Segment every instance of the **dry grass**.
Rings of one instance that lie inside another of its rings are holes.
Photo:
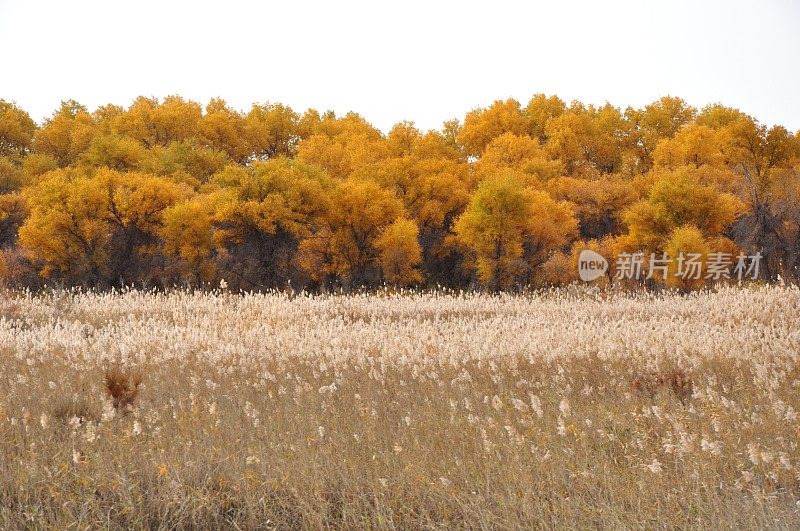
[[[800,405],[800,292],[793,288],[761,288],[664,296],[559,292],[526,297],[377,294],[340,297],[233,296],[226,294],[7,294],[3,306],[14,316],[0,321],[0,528],[394,528],[643,527],[648,528],[799,527],[800,494],[798,409]]]
[[[142,376],[139,374],[118,365],[106,368],[104,376],[104,383],[106,392],[114,409],[119,411],[121,410],[126,413],[130,411],[139,393],[142,382]]]

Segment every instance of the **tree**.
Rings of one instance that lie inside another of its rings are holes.
[[[542,265],[539,283],[548,286],[564,286],[578,281],[585,282],[579,278],[579,263],[581,252],[585,250],[592,250],[606,259],[610,265],[614,263],[616,257],[613,244],[613,238],[605,238],[601,240],[592,239],[587,241],[575,240],[568,251],[557,251]],[[595,286],[607,286],[612,282],[614,272],[612,267],[604,275],[590,282]]]
[[[290,107],[279,104],[267,104],[253,105],[245,120],[245,132],[250,152],[255,158],[264,159],[279,156],[290,157],[294,155],[300,138],[299,116]]]
[[[320,221],[320,227],[301,243],[298,261],[301,268],[314,280],[325,284],[335,280],[346,287],[375,286],[380,278],[380,251],[376,244],[384,230],[403,214],[403,204],[389,191],[370,180],[341,182],[331,192],[331,207]]]
[[[27,179],[22,168],[10,158],[4,156],[0,156],[0,194],[16,191],[20,189],[27,184]]]
[[[281,157],[255,163],[248,170],[232,165],[213,177],[212,182],[231,193],[231,200],[223,215],[217,216],[215,223],[224,252],[218,261],[221,272],[227,275],[230,286],[261,289],[281,286],[294,278],[296,286],[301,280],[293,271],[293,263],[301,240],[310,236],[320,218],[324,216],[329,206],[328,194],[332,185],[328,177],[320,169],[298,161]]]
[[[548,96],[540,93],[534,95],[529,102],[524,110],[525,115],[530,119],[529,133],[542,144],[547,142],[546,126],[548,121],[558,117],[566,111],[566,103],[556,96]]]
[[[475,164],[475,172],[479,179],[496,173],[508,170],[516,170],[529,175],[535,180],[547,180],[563,174],[564,168],[560,161],[550,159],[545,151],[536,139],[526,135],[516,135],[512,133],[504,133],[491,141],[486,147],[480,159]]]
[[[639,197],[633,183],[615,175],[594,179],[580,179],[572,177],[562,177],[553,179],[547,182],[544,188],[556,200],[569,202],[573,205],[579,224],[581,237],[588,239],[601,239],[607,236],[620,234],[624,227],[622,216],[626,209],[636,202]]]
[[[632,206],[623,216],[629,231],[627,238],[631,246],[652,251],[663,250],[666,239],[678,227],[691,224],[705,236],[712,237],[721,235],[742,212],[743,205],[734,197],[698,182],[694,173],[688,167],[677,171],[664,173],[653,186],[647,199]]]
[[[280,103],[255,104],[244,114],[215,98],[204,105],[176,96],[135,99],[128,107],[105,105],[92,112],[73,100],[65,101],[40,128],[16,105],[0,100],[0,264],[5,275],[35,287],[45,279],[103,287],[132,282],[166,285],[176,282],[195,284],[224,279],[235,289],[259,290],[281,287],[374,287],[382,284],[462,287],[475,282],[493,290],[525,285],[563,284],[575,279],[576,237],[613,257],[622,252],[661,252],[682,242],[691,247],[761,253],[764,277],[800,278],[800,135],[779,126],[767,127],[738,110],[714,103],[698,112],[678,97],[664,97],[640,109],[564,103],[559,97],[535,94],[525,106],[509,98],[444,123],[440,130],[423,132],[410,122],[399,122],[386,135],[357,114],[310,110],[301,114]]]
[[[0,249],[10,247],[16,242],[18,230],[28,214],[28,207],[25,199],[20,193],[0,194]]]
[[[141,169],[150,173],[165,176],[170,176],[175,180],[192,184],[196,187],[208,181],[211,176],[224,168],[231,161],[224,152],[205,146],[198,139],[192,139],[171,142],[165,146],[157,146],[149,150],[147,157],[138,164]]]
[[[208,104],[200,122],[200,132],[205,141],[211,148],[225,153],[232,160],[240,164],[246,163],[253,151],[251,147],[246,128],[247,123],[242,115],[229,107],[223,99],[212,99]]]
[[[510,173],[486,179],[479,185],[466,210],[455,223],[456,238],[468,251],[474,261],[474,267],[481,283],[491,289],[509,288],[515,284],[528,282],[533,269],[545,262],[551,252],[564,246],[577,235],[577,222],[568,204],[555,202],[547,193],[526,188],[520,180]]]
[[[315,134],[300,143],[297,158],[307,163],[316,165],[324,169],[334,178],[344,179],[357,170],[384,159],[388,156],[388,146],[382,138],[375,138],[371,135],[360,133],[351,133],[347,132],[333,137],[322,134]]]
[[[740,177],[738,195],[745,205],[747,211],[730,230],[735,242],[752,254],[759,252],[764,255],[763,270],[766,278],[774,278],[779,274],[793,276],[798,275],[795,266],[800,255],[791,227],[797,223],[796,209],[787,207],[786,197],[792,197],[791,184],[798,174],[791,169],[800,155],[800,142],[784,128],[779,126],[768,128],[749,119],[739,119],[727,127],[730,136],[729,157],[733,169]]]
[[[419,236],[419,229],[414,221],[406,218],[399,218],[390,225],[384,228],[380,236],[375,243],[376,247],[379,251],[379,261],[384,279],[391,284],[404,286],[418,283],[422,281],[422,275],[418,268],[422,260],[421,248],[418,240]]]
[[[466,116],[457,136],[458,143],[463,146],[466,154],[473,157],[479,157],[490,142],[495,138],[505,133],[511,133],[519,135],[526,135],[530,128],[530,120],[521,110],[519,102],[513,99],[509,99],[505,101],[496,101],[487,108],[480,108],[470,111]]]
[[[185,193],[178,185],[144,174],[124,174],[103,168],[90,177],[72,177],[64,172],[57,172],[25,193],[31,213],[19,230],[19,240],[29,257],[38,264],[42,275],[48,277],[56,274],[69,282],[114,285],[135,281],[150,274],[153,265],[147,261],[155,252],[164,211]]]
[[[86,279],[95,282],[107,276],[108,268],[107,246],[111,236],[110,226],[106,221],[104,191],[86,178],[69,179],[65,172],[58,172],[32,189],[26,191],[26,197],[31,209],[30,215],[19,230],[19,240],[28,257],[38,264],[42,276],[49,277],[56,273],[76,282]]]
[[[705,107],[699,112],[695,121],[696,125],[709,127],[715,130],[725,128],[732,125],[742,119],[750,121],[754,121],[751,117],[738,110],[718,104],[713,104]]]
[[[394,125],[387,136],[388,150],[390,156],[395,157],[410,156],[415,150],[422,137],[422,133],[416,128],[412,122],[401,122]]]
[[[466,165],[462,161],[438,156],[444,154],[436,150],[429,158],[423,148],[413,149],[411,155],[386,159],[363,167],[351,174],[350,179],[375,181],[383,188],[392,191],[403,203],[407,216],[415,222],[419,231],[419,241],[422,248],[422,268],[429,283],[433,285],[458,286],[463,280],[456,272],[462,256],[452,239],[452,224],[468,203],[473,180]],[[426,142],[423,136],[422,145]]]
[[[31,146],[36,127],[35,123],[26,112],[10,102],[0,99],[0,156],[4,157],[15,156],[22,156],[28,152]]]
[[[164,220],[161,236],[165,253],[171,256],[176,256],[180,261],[178,270],[184,279],[193,284],[212,281],[217,273],[214,261],[214,254],[218,246],[214,234],[213,225],[219,198],[226,202],[227,198],[219,194],[211,197],[199,196],[172,206],[164,212]]]
[[[627,122],[626,133],[626,142],[631,160],[631,173],[644,173],[652,167],[654,150],[662,139],[673,137],[683,127],[695,118],[696,110],[679,97],[665,96],[641,109],[628,108],[625,112],[625,117]]]
[[[120,171],[136,170],[142,161],[147,157],[147,151],[141,144],[131,138],[112,133],[96,136],[91,142],[87,150],[81,158],[84,162],[94,167],[106,167]]]
[[[55,159],[60,167],[65,167],[74,162],[89,146],[95,132],[95,125],[92,117],[84,106],[72,100],[62,102],[60,108],[35,132],[33,142],[34,149],[39,153],[48,155]]]
[[[689,124],[671,138],[662,139],[657,145],[653,155],[654,166],[675,169],[687,165],[692,165],[699,168],[704,165],[720,167],[726,164],[726,152],[727,136],[725,130],[716,130],[703,125]]]
[[[116,117],[114,121],[114,128],[117,133],[133,138],[149,149],[158,145],[164,146],[172,142],[179,142],[200,136],[200,123],[202,116],[202,108],[199,103],[185,100],[178,96],[167,96],[161,104],[157,99],[140,97],[135,100],[128,110]]]
[[[675,228],[668,236],[664,249],[665,253],[670,260],[668,267],[668,273],[665,280],[668,285],[684,289],[701,288],[707,283],[704,274],[709,253],[712,252],[701,230],[690,224]],[[699,265],[699,270],[696,274],[686,265],[690,258],[694,258]]]
[[[579,104],[573,104],[569,110],[549,120],[544,128],[547,139],[546,149],[551,156],[562,161],[568,175],[584,173],[588,170],[603,174],[618,171],[622,161],[622,146],[619,140],[623,126],[623,119],[618,109],[608,104],[598,109],[593,106],[586,108]]]

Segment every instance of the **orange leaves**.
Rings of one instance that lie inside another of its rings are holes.
[[[27,113],[12,103],[0,99],[0,156],[22,155],[30,146],[37,126]]]
[[[505,133],[511,133],[519,135],[524,135],[529,132],[530,120],[522,111],[519,102],[512,99],[504,101],[498,100],[485,109],[476,109],[467,113],[457,137],[459,143],[464,146],[466,154],[475,157],[480,156],[488,144],[495,138]]]
[[[528,284],[533,267],[542,263],[551,252],[569,243],[577,234],[577,223],[569,205],[555,202],[547,193],[526,188],[521,181],[509,173],[484,180],[477,189],[464,213],[455,223],[456,238],[470,253],[475,261],[475,268],[482,283],[495,289],[511,287],[515,283]]]
[[[422,276],[418,268],[421,262],[421,248],[418,240],[419,236],[419,229],[414,221],[404,218],[399,218],[385,228],[374,244],[379,251],[379,262],[385,280],[391,284],[404,285],[416,284],[422,281]]]
[[[444,123],[440,130],[421,131],[411,122],[399,122],[386,134],[355,113],[299,112],[279,103],[255,104],[242,113],[217,98],[205,105],[178,97],[136,99],[129,107],[106,105],[91,113],[75,101],[66,101],[39,129],[21,109],[0,99],[0,195],[0,244],[16,265],[31,261],[26,279],[37,273],[73,283],[109,285],[135,281],[165,285],[218,281],[223,276],[234,290],[284,287],[377,286],[382,283],[466,286],[472,279],[492,288],[569,279],[576,237],[616,252],[662,251],[679,230],[698,230],[705,245],[735,249],[763,250],[769,276],[796,276],[800,258],[797,175],[800,161],[800,137],[779,126],[769,128],[737,110],[714,104],[698,112],[678,97],[664,97],[640,109],[586,105],[536,93],[524,108],[516,99],[500,100]]]
[[[244,129],[249,152],[257,158],[267,158],[279,156],[294,156],[300,137],[299,116],[290,108],[281,104],[267,104],[261,105],[253,105],[244,122]]]
[[[71,278],[91,278],[94,282],[102,279],[116,266],[111,262],[112,240],[116,238],[123,254],[134,252],[136,245],[146,243],[146,239],[136,238],[132,230],[143,236],[157,237],[164,210],[180,198],[184,193],[180,186],[154,177],[140,174],[122,174],[108,170],[99,170],[91,177],[72,177],[63,172],[54,173],[34,188],[27,190],[26,196],[32,212],[19,231],[20,243],[33,260],[42,264],[42,273],[46,276],[57,270]],[[127,233],[128,239],[116,237]],[[123,260],[132,259],[128,254]]]
[[[225,204],[227,198],[222,194],[215,194],[211,196],[199,196],[191,200],[174,205],[164,212],[164,221],[160,234],[165,252],[169,255],[176,255],[186,263],[185,271],[191,279],[203,281],[211,281],[216,269],[211,259],[213,252],[218,245],[213,226],[215,215],[221,205]]]
[[[707,236],[719,236],[742,212],[742,204],[732,195],[719,192],[713,188],[699,183],[693,172],[688,169],[684,169],[662,174],[651,189],[648,199],[633,206],[623,217],[629,228],[629,239],[634,245],[651,250],[659,249],[672,230],[691,223]]]
[[[99,274],[107,265],[105,247],[111,237],[111,229],[107,222],[103,190],[88,179],[82,177],[71,179],[59,172],[27,192],[27,197],[31,210],[31,214],[19,231],[20,244],[33,260],[42,263],[42,273],[45,277],[57,270],[79,276]]]
[[[320,225],[316,232],[301,243],[299,264],[312,278],[322,280],[329,275],[349,285],[374,284],[379,274],[377,241],[385,227],[393,223],[403,212],[402,203],[390,192],[371,180],[358,181],[347,181],[340,184],[331,192],[331,208],[320,221]]]
[[[36,131],[33,141],[33,146],[36,151],[53,157],[61,167],[65,167],[76,160],[88,147],[95,133],[95,125],[94,120],[85,107],[74,101],[70,100],[62,102],[60,109]]]

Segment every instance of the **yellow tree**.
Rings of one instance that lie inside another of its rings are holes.
[[[214,223],[225,252],[220,255],[219,265],[223,274],[227,274],[229,285],[249,289],[281,286],[293,277],[292,265],[300,241],[312,234],[317,222],[327,212],[329,200],[328,194],[332,185],[329,178],[319,168],[294,160],[280,157],[264,161],[257,161],[249,168],[230,166],[213,177],[212,183],[231,193],[231,202],[223,216],[218,216]]]
[[[76,282],[86,280],[94,282],[107,277],[108,269],[107,246],[111,238],[111,229],[106,219],[107,214],[104,189],[96,186],[87,178],[70,179],[62,172],[58,172],[31,189],[26,190],[26,198],[32,211],[19,231],[19,241],[27,256],[38,265],[42,275],[48,277],[56,273]]]
[[[331,207],[320,221],[320,227],[301,243],[298,261],[301,268],[314,280],[324,283],[335,279],[346,287],[365,285],[376,285],[380,277],[379,249],[376,244],[384,230],[403,214],[403,203],[389,191],[370,180],[343,181],[330,193]]]
[[[200,136],[200,123],[202,116],[202,108],[199,103],[185,100],[178,96],[168,96],[161,102],[154,98],[138,97],[127,110],[114,118],[114,128],[117,133],[133,138],[147,147],[151,148],[157,145],[166,145],[171,142],[177,142]]]
[[[113,131],[123,136],[129,137],[149,148],[155,146],[158,142],[158,132],[155,127],[153,116],[159,104],[158,98],[148,98],[140,96],[125,110],[120,113],[115,113],[111,118]]]
[[[224,100],[214,98],[208,104],[200,123],[200,131],[204,139],[212,148],[226,153],[229,158],[237,163],[245,164],[251,154],[251,148],[246,130],[246,123],[244,117],[238,112],[228,107]]]
[[[96,136],[91,142],[86,152],[82,155],[81,160],[92,167],[106,167],[120,171],[136,170],[142,161],[148,156],[147,150],[136,140],[113,133],[109,133]]]
[[[176,204],[164,211],[164,221],[160,234],[165,253],[178,259],[176,270],[177,276],[192,284],[214,281],[216,274],[215,254],[220,246],[220,241],[214,230],[214,222],[226,208],[230,201],[229,194],[216,193],[205,196],[197,196],[189,200]]]
[[[334,178],[343,179],[355,171],[390,157],[390,147],[382,133],[370,125],[361,117],[353,112],[337,119],[332,113],[326,113],[313,129],[313,133],[301,142],[298,149],[297,158],[307,163],[316,165],[326,170]]]
[[[713,104],[705,107],[698,113],[695,121],[697,125],[705,126],[717,130],[730,126],[742,119],[752,121],[753,119],[741,111],[736,109],[717,104]]]
[[[28,207],[25,199],[20,193],[0,194],[0,249],[9,247],[16,242],[18,230],[28,214]]]
[[[564,168],[560,161],[551,159],[536,139],[526,135],[516,135],[512,133],[504,133],[491,141],[486,147],[481,157],[475,164],[475,174],[480,179],[493,174],[509,170],[515,170],[530,175],[532,179],[544,181],[563,174]]]
[[[29,213],[26,200],[19,192],[9,194],[0,194],[0,282],[6,281],[13,283],[35,283],[35,276],[27,262],[20,254],[16,245],[18,236],[18,230]]]
[[[625,129],[626,145],[631,162],[631,173],[643,173],[649,170],[652,165],[655,148],[662,139],[672,137],[683,127],[694,119],[696,115],[696,110],[679,97],[665,96],[641,109],[628,108],[625,112],[627,124]]]
[[[422,247],[422,268],[429,283],[452,286],[457,285],[462,281],[456,273],[461,256],[458,248],[452,240],[452,225],[455,219],[463,210],[468,202],[473,180],[469,173],[469,167],[462,160],[449,158],[447,153],[435,149],[429,150],[428,139],[422,136],[409,155],[388,159],[363,167],[351,175],[352,180],[372,180],[384,188],[392,191],[403,203],[408,217],[416,223],[419,231],[419,241]]]
[[[530,120],[523,112],[518,101],[511,99],[504,101],[496,101],[487,108],[480,108],[470,111],[465,117],[463,125],[458,132],[457,139],[458,143],[463,146],[466,154],[473,157],[479,157],[488,144],[495,138],[505,133],[511,133],[519,135],[527,135],[530,128]]]
[[[454,224],[457,240],[470,252],[479,280],[490,289],[501,289],[510,287],[516,284],[529,282],[534,269],[546,261],[550,253],[568,244],[577,234],[577,223],[571,209],[567,204],[554,201],[547,193],[526,188],[521,180],[510,173],[486,179],[479,186],[465,211]]]
[[[654,166],[675,169],[688,164],[698,168],[704,165],[713,166],[725,166],[727,162],[726,151],[728,137],[725,130],[715,130],[710,127],[693,123],[686,126],[671,138],[662,139],[657,145],[653,155]]]
[[[787,185],[797,178],[797,162],[800,157],[800,139],[779,125],[769,128],[747,118],[742,118],[725,127],[729,140],[726,153],[733,169],[739,177],[737,194],[746,206],[747,212],[736,224],[731,231],[737,244],[751,253],[760,252],[764,255],[763,270],[767,278],[774,278],[779,274],[786,276],[799,276],[800,272],[786,266],[797,263],[800,258],[800,246],[791,228],[797,222],[796,211],[792,208],[785,208],[789,204],[785,201]]]
[[[623,149],[620,139],[624,124],[624,120],[619,110],[609,104],[599,108],[592,106],[585,108],[580,104],[574,103],[569,110],[549,120],[544,128],[547,138],[546,149],[551,156],[560,160],[564,164],[567,174],[585,173],[587,169],[604,174],[618,171],[622,162]]]
[[[250,152],[255,158],[264,159],[279,156],[291,157],[295,154],[297,145],[300,140],[300,127],[299,123],[300,117],[290,107],[279,104],[266,103],[261,105],[254,104],[245,118],[244,128]]]
[[[702,231],[690,224],[676,228],[669,234],[664,247],[665,253],[670,259],[666,281],[668,285],[684,289],[696,289],[701,288],[706,284],[705,271],[709,253],[712,252]],[[715,248],[713,252],[721,252]],[[692,263],[699,264],[693,267]]]
[[[420,283],[422,279],[422,274],[418,268],[422,260],[421,248],[419,242],[419,229],[414,221],[406,218],[399,218],[390,225],[384,228],[380,236],[376,241],[375,245],[379,252],[379,262],[384,280],[391,284],[405,286]]]
[[[631,247],[653,251],[662,251],[669,235],[678,227],[691,224],[707,237],[719,236],[742,214],[743,205],[732,195],[720,192],[710,186],[701,184],[690,168],[684,168],[679,170],[662,174],[651,190],[647,199],[632,206],[623,216],[628,228],[627,242]]]
[[[121,106],[113,104],[106,104],[96,109],[92,114],[93,119],[96,127],[96,132],[99,134],[110,134],[117,133],[115,130],[115,123],[118,118],[125,113],[125,109]]]
[[[186,140],[170,142],[165,146],[157,146],[149,150],[146,157],[138,164],[139,168],[150,173],[165,176],[170,176],[175,180],[192,184],[196,187],[208,181],[211,176],[224,168],[230,161],[225,152],[203,145],[201,141],[193,138]]]
[[[540,284],[551,286],[563,286],[579,281],[584,282],[579,277],[579,263],[581,252],[585,250],[591,250],[602,256],[612,265],[615,260],[615,256],[612,238],[605,238],[601,240],[575,240],[568,251],[557,251],[542,265],[540,277]],[[612,268],[600,277],[590,283],[596,286],[607,286],[612,281],[614,272]]]
[[[417,146],[422,138],[422,133],[416,128],[412,122],[401,122],[394,125],[387,136],[388,154],[393,157],[399,157],[408,156],[415,152]]]
[[[4,157],[15,156],[21,156],[27,153],[31,145],[36,127],[35,123],[26,112],[10,102],[0,99],[0,156]]]
[[[324,169],[333,177],[343,179],[355,171],[388,157],[388,146],[383,139],[360,133],[348,133],[332,137],[322,134],[315,134],[300,143],[297,158],[309,164],[315,164]]]
[[[33,146],[37,152],[51,156],[62,168],[75,161],[89,146],[95,132],[95,125],[92,117],[84,106],[72,100],[62,102],[59,110],[54,113],[34,135]]]
[[[148,275],[151,268],[149,261],[156,249],[157,239],[165,209],[182,197],[184,191],[177,185],[150,175],[122,173],[104,169],[89,177],[70,177],[66,172],[56,172],[36,186],[25,191],[31,213],[19,231],[20,244],[46,277],[56,273],[70,282],[84,283],[120,284],[137,280]]]
[[[553,179],[544,184],[544,188],[556,200],[567,201],[572,204],[579,222],[581,237],[589,239],[600,239],[610,235],[619,234],[623,229],[622,216],[625,210],[638,200],[639,196],[633,183],[615,174],[594,179],[580,179],[572,177],[561,177]]]
[[[530,120],[529,133],[543,144],[547,141],[546,128],[547,122],[551,119],[556,118],[566,111],[566,106],[563,100],[555,96],[548,96],[540,93],[533,96],[523,111]]]
[[[0,194],[8,193],[18,190],[27,184],[28,180],[22,167],[11,158],[0,155]]]

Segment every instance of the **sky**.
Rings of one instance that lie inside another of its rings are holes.
[[[286,0],[278,2],[137,0],[128,1],[0,0],[1,99],[14,101],[39,121],[50,115],[63,99],[75,99],[92,109],[107,103],[127,105],[138,95],[162,97],[174,93],[203,103],[220,96],[236,109],[247,110],[253,102],[282,102],[301,112],[310,107],[344,113],[353,109],[385,132],[397,121],[411,120],[422,129],[438,128],[447,119],[462,117],[468,111],[511,96],[525,104],[534,93],[556,94],[566,101],[640,107],[664,95],[678,95],[698,108],[716,101],[742,110],[768,125],[781,124],[793,131],[800,129],[800,3],[796,0],[732,1],[687,1],[681,0],[508,2],[428,1],[332,1]]]

